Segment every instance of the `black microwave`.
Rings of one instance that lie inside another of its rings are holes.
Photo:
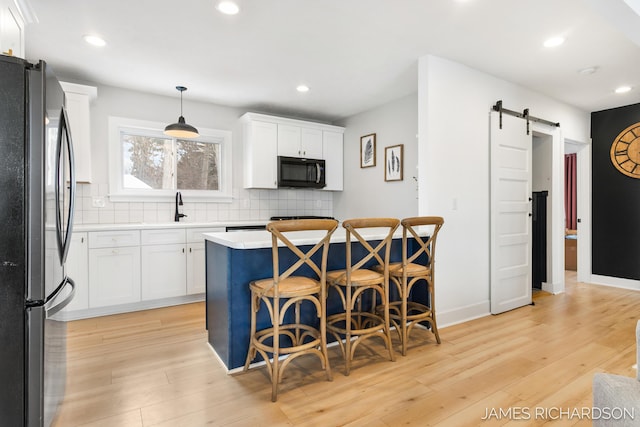
[[[326,187],[325,176],[325,160],[278,156],[278,188],[315,188],[317,189]]]

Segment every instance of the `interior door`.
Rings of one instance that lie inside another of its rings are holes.
[[[503,114],[501,118],[499,112],[491,112],[491,176],[490,193],[491,225],[490,229],[491,237],[491,275],[490,294],[492,314],[497,314],[529,304],[532,300],[532,246],[531,229],[532,135],[526,133],[526,123],[523,119]]]

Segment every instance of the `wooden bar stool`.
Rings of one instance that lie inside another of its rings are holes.
[[[399,220],[392,218],[362,218],[343,221],[342,225],[346,230],[346,269],[327,272],[327,281],[329,286],[337,291],[342,301],[344,312],[331,315],[327,317],[327,329],[336,339],[341,349],[345,363],[345,375],[349,375],[356,348],[363,340],[377,336],[382,338],[389,353],[389,359],[395,360],[391,343],[388,301],[389,295],[389,258],[393,234],[399,225]],[[364,228],[377,228],[386,229],[386,236],[374,247],[357,231]],[[361,257],[352,253],[352,237],[354,243],[358,243],[362,246],[364,253]],[[376,272],[366,267],[376,261],[383,266],[382,272]],[[374,311],[379,296],[382,311],[378,314]],[[363,301],[368,290],[372,301]]]
[[[388,266],[391,281],[395,283],[398,293],[398,300],[389,302],[390,321],[395,326],[400,338],[402,356],[406,355],[409,334],[414,326],[421,322],[428,322],[436,338],[437,343],[441,344],[436,321],[434,282],[436,241],[438,233],[444,223],[443,217],[434,216],[404,218],[401,222],[403,228],[402,251],[402,263],[392,263]],[[428,305],[411,300],[411,294],[417,283],[425,283]],[[417,248],[411,256],[408,255],[408,245],[410,237],[415,239]],[[415,227],[420,227],[424,234],[426,228],[427,238],[420,237]],[[376,271],[382,271],[384,267],[382,264],[376,267]],[[378,307],[378,313],[383,312]]]
[[[336,220],[324,219],[306,219],[302,220],[287,220],[271,222],[266,227],[272,237],[273,277],[250,282],[251,298],[251,323],[250,342],[244,371],[247,371],[251,362],[256,356],[256,351],[265,360],[272,383],[272,402],[277,400],[278,385],[282,379],[283,371],[294,358],[306,354],[314,354],[320,359],[322,367],[326,372],[328,381],[332,379],[327,351],[326,332],[326,265],[330,237],[339,224]],[[311,230],[326,231],[309,250],[303,251],[290,241],[291,233]],[[319,322],[318,326],[303,323],[301,310],[303,301],[308,301],[314,306]],[[271,326],[256,332],[257,314],[262,301],[270,314]],[[293,274],[306,265],[316,277],[309,277]],[[281,268],[280,258],[290,257],[292,252],[294,260]],[[322,248],[320,266],[312,260],[312,256]],[[280,241],[284,244],[284,248],[278,246]],[[293,308],[293,318],[288,313]]]

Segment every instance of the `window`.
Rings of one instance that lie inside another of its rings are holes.
[[[109,122],[110,174],[110,197],[112,201],[164,201],[174,197],[176,190],[191,197],[231,202],[231,132],[206,129],[200,129],[200,138],[187,140],[168,137],[162,131],[163,127],[162,123],[148,122],[111,117]]]

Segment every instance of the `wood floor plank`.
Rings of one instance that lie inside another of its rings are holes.
[[[342,374],[344,366],[338,347],[330,348],[330,360],[334,379],[330,383],[314,357],[296,359],[285,372],[277,403],[270,402],[270,384],[266,369],[258,367],[246,373],[228,375],[208,346],[204,320],[205,304],[199,303],[77,321],[68,322],[68,376],[67,393],[54,427],[94,426],[186,426],[341,426],[394,427],[399,425],[436,426],[495,426],[546,425],[554,427],[590,425],[590,420],[541,418],[525,421],[514,419],[519,407],[533,412],[537,408],[586,408],[592,405],[591,379],[597,371],[635,377],[635,325],[640,312],[640,292],[574,282],[576,273],[568,273],[565,294],[534,293],[535,304],[495,316],[489,316],[441,329],[442,344],[438,345],[428,330],[415,329],[406,358],[396,354],[396,362],[390,362],[382,345],[374,340],[365,343],[358,350],[351,374],[347,377]],[[489,409],[502,410],[504,416],[481,420]],[[394,335],[394,346],[398,350],[398,340]]]

